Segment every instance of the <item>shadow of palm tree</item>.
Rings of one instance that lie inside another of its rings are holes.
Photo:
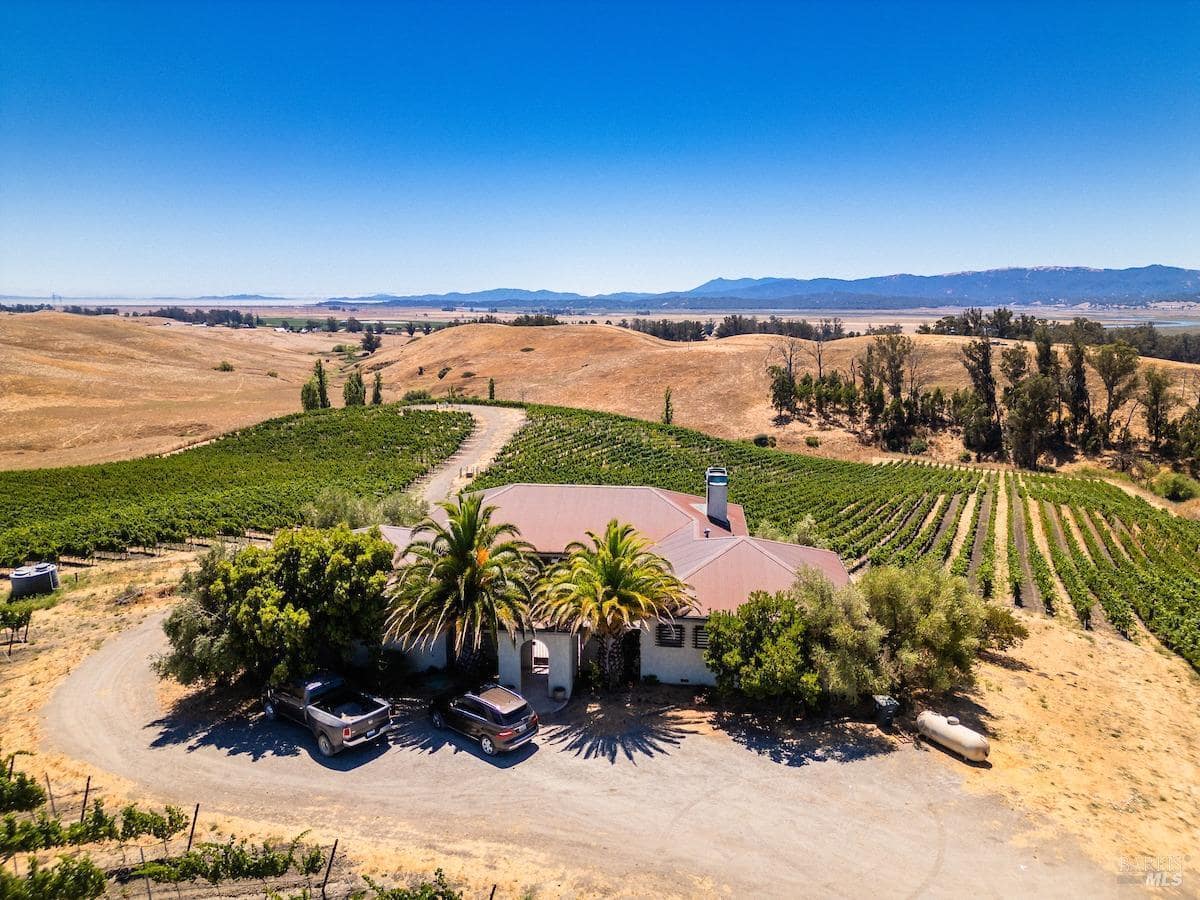
[[[638,758],[666,754],[679,745],[687,735],[699,732],[675,705],[641,705],[613,697],[599,703],[589,703],[568,708],[556,723],[545,726],[543,743],[587,759],[603,759],[614,765],[620,759],[637,764]]]
[[[780,726],[778,720],[770,720],[750,712],[720,710],[714,714],[714,724],[736,743],[775,762],[790,766],[799,766],[822,762],[848,763],[888,753],[896,749],[895,741],[871,725],[850,721],[804,725]]]

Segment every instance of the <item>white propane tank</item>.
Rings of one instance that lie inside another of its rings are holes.
[[[987,759],[990,749],[989,742],[984,736],[961,724],[956,717],[946,717],[927,710],[920,713],[917,718],[917,730],[926,738],[958,754],[965,759],[976,762],[982,762]]]

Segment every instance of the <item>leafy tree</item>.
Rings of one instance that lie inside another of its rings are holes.
[[[648,550],[649,542],[630,525],[609,521],[603,536],[588,531],[589,542],[575,542],[567,547],[567,557],[549,571],[538,592],[538,613],[549,625],[596,635],[601,645],[598,660],[604,684],[612,688],[620,673],[620,640],[627,631],[645,621],[667,621],[689,609],[691,602],[687,586],[674,575],[670,563]]]
[[[906,695],[915,690],[942,692],[959,684],[970,683],[978,654],[985,649],[1005,649],[1028,636],[1026,630],[1009,609],[985,602],[969,589],[966,579],[946,573],[939,566],[926,564],[902,569],[884,566],[870,569],[857,585],[868,605],[874,620],[882,626],[882,667],[887,680],[899,694]]]
[[[361,346],[364,351],[368,353],[374,352],[381,346],[382,342],[381,337],[369,328],[363,335],[361,339]]]
[[[336,317],[331,316],[326,318],[324,325],[324,330],[328,332],[337,332],[339,329],[339,324]]]
[[[377,524],[412,525],[424,518],[428,511],[426,502],[411,494],[403,492],[389,495],[380,500],[360,496],[344,489],[331,487],[322,491],[300,510],[305,524],[318,528],[331,528],[341,524],[356,528]]]
[[[1105,390],[1105,405],[1101,420],[1101,438],[1107,444],[1112,438],[1112,418],[1122,405],[1135,394],[1138,386],[1138,351],[1122,339],[1113,343],[1095,348],[1088,354],[1088,359],[1100,378]]]
[[[915,350],[915,344],[912,338],[901,334],[889,333],[876,336],[873,343],[876,357],[879,362],[879,371],[893,401],[900,399],[903,390],[905,373]]]
[[[301,397],[302,409],[306,412],[321,408],[319,389],[316,378],[312,377],[303,384],[301,390]]]
[[[962,349],[962,362],[968,373],[977,403],[964,410],[964,445],[970,449],[985,452],[993,452],[1000,449],[1001,441],[997,395],[997,384],[993,367],[992,347],[989,339],[981,338],[968,342]]]
[[[489,376],[488,385],[488,400],[495,400],[495,379]]]
[[[878,662],[882,629],[870,620],[869,610],[853,586],[837,590],[827,579],[812,570],[803,570],[793,588],[776,593],[754,592],[736,611],[711,613],[707,624],[709,643],[704,656],[722,692],[738,691],[754,701],[780,703],[788,710],[796,704],[814,707],[823,696],[854,699],[881,686]]]
[[[201,558],[199,569],[186,574],[180,589],[186,599],[170,613],[164,623],[171,650],[154,661],[156,672],[184,684],[229,683],[246,674],[258,681],[278,682],[300,676],[321,664],[346,665],[358,646],[378,647],[386,608],[384,592],[392,569],[393,547],[375,530],[359,534],[343,526],[326,531],[308,528],[280,532],[270,548],[249,547],[230,557],[217,548]]]
[[[1172,393],[1173,379],[1169,371],[1157,366],[1150,366],[1143,374],[1144,387],[1141,398],[1145,411],[1146,427],[1151,439],[1151,445],[1154,450],[1160,449],[1170,430],[1170,412],[1179,399]]]
[[[783,419],[789,412],[794,411],[797,399],[797,385],[793,374],[784,366],[774,365],[767,369],[771,379],[771,405],[776,411],[778,419]]]
[[[314,365],[313,377],[315,378],[319,402],[319,408],[330,408],[331,404],[329,399],[328,390],[328,383],[327,376],[322,362],[319,358]]]
[[[371,405],[381,405],[383,400],[382,393],[382,377],[381,372],[377,370],[374,374],[372,386],[371,401]]]
[[[363,331],[363,326],[360,321],[353,317],[349,317],[346,322],[345,327],[347,332],[354,333],[358,333]]]
[[[361,371],[355,370],[347,379],[343,387],[343,393],[344,405],[348,407],[365,405],[366,397],[366,390]]]
[[[462,494],[456,501],[439,503],[446,519],[444,523],[428,517],[419,524],[401,557],[405,560],[390,598],[386,635],[410,645],[430,645],[448,634],[456,662],[469,668],[487,642],[495,643],[502,628],[512,637],[533,628],[530,610],[537,567],[529,545],[520,539],[518,529],[511,524],[491,522],[496,507],[482,505],[482,493]]]
[[[1008,411],[1006,426],[1011,454],[1015,464],[1028,468],[1036,468],[1038,458],[1054,433],[1053,415],[1058,403],[1058,389],[1053,380],[1047,376],[1036,374],[1025,378],[1006,390],[1005,405]]]
[[[673,423],[673,412],[672,391],[670,387],[666,387],[664,394],[662,420],[663,424],[669,425]]]
[[[1014,344],[1003,349],[1001,353],[1000,369],[1009,382],[1010,388],[1015,386],[1028,374],[1030,365],[1029,353],[1022,344]]]
[[[1076,442],[1086,439],[1093,426],[1093,419],[1091,409],[1091,397],[1087,382],[1087,351],[1085,342],[1078,328],[1073,326],[1070,341],[1067,348],[1067,368],[1063,377],[1062,392],[1070,419],[1071,439]]]

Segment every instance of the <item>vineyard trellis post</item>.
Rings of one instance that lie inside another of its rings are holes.
[[[86,782],[81,809],[80,820],[80,824],[82,824],[86,816],[87,802],[90,791],[91,776],[89,775]]]
[[[193,843],[200,805],[200,804],[196,802],[187,845],[187,852],[191,851]]]
[[[146,860],[143,848],[139,846],[139,851],[143,872],[143,877],[148,900],[153,900],[149,876],[145,869]]]
[[[332,867],[338,846],[338,839],[335,840],[331,850],[322,882],[321,887],[321,897],[325,900],[326,896],[326,888],[330,875]]]
[[[47,772],[44,772],[44,779],[46,784],[48,797],[53,815],[57,816],[58,814],[50,780]]]

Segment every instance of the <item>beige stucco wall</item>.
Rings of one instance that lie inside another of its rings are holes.
[[[549,657],[549,673],[546,692],[552,696],[555,687],[563,687],[569,699],[573,690],[575,675],[578,668],[580,638],[574,634],[538,631],[534,637],[547,646]],[[532,638],[519,637],[515,640],[502,636],[497,647],[499,678],[501,684],[519,691],[522,683],[522,655],[522,646]]]
[[[640,637],[641,673],[643,677],[650,675],[656,676],[660,682],[671,684],[696,684],[715,685],[715,679],[703,660],[704,651],[693,646],[694,628],[707,622],[702,618],[683,618],[675,621],[684,626],[684,645],[680,647],[660,647],[655,644],[655,623],[647,623],[642,627]]]

